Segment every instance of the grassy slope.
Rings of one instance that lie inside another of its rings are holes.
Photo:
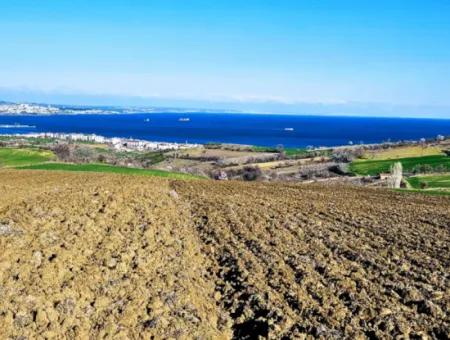
[[[54,159],[55,157],[53,153],[49,151],[38,150],[36,149],[32,149],[0,148],[0,166],[11,167],[29,165],[46,162]]]
[[[417,165],[429,165],[435,167],[441,165],[445,166],[450,172],[450,157],[443,155],[430,155],[432,156],[402,158],[393,160],[359,160],[352,162],[350,166],[350,170],[356,174],[361,175],[376,175],[384,172],[388,172],[392,164],[396,162],[401,162],[403,166],[404,171],[411,171]]]
[[[408,179],[408,183],[410,184],[412,188],[416,189],[420,189],[422,184],[425,184],[427,188],[443,188],[450,189],[450,174],[444,174],[440,175],[433,175],[417,176],[411,177]]]
[[[42,164],[38,164],[27,166],[19,167],[19,169],[44,170],[53,170],[91,172],[102,172],[126,174],[131,174],[153,176],[163,177],[177,179],[186,179],[201,178],[196,176],[188,174],[165,171],[161,170],[149,169],[132,168],[106,165],[102,164],[80,164],[58,163],[46,163]]]

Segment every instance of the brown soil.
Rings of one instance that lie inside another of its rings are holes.
[[[450,199],[372,189],[337,186],[271,184],[251,184],[239,182],[179,181],[115,175],[11,171],[0,171],[0,338],[147,338],[250,339],[259,337],[280,338],[324,337],[329,338],[449,337]]]

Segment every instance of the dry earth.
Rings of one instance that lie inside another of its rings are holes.
[[[290,338],[449,338],[450,198],[397,193],[374,189],[316,185],[252,184],[239,182],[179,181],[116,175],[13,171],[0,171],[0,338],[24,339],[145,338],[215,339]]]

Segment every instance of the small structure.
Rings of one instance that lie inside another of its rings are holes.
[[[379,179],[384,181],[391,177],[391,174],[389,173],[380,173],[379,175]]]

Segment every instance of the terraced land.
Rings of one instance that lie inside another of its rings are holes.
[[[251,339],[259,337],[276,339],[313,338],[449,338],[450,283],[448,269],[450,265],[450,198],[400,193],[385,190],[338,186],[272,184],[194,180],[187,181],[124,175],[16,170],[2,170],[0,177],[0,338],[162,338]]]

